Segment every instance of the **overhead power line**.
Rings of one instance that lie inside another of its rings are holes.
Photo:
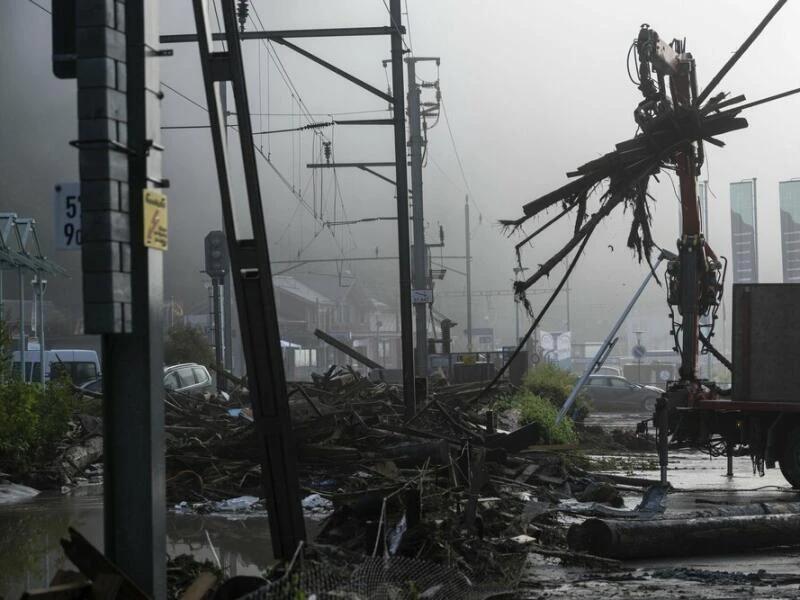
[[[28,0],[29,2],[43,11],[48,14],[52,14],[51,11],[34,0]]]
[[[163,81],[160,81],[161,85],[165,87],[180,97],[189,102],[195,106],[208,113],[208,108],[204,106],[178,90]]]
[[[446,106],[442,97],[440,102],[451,142],[453,149],[465,187],[470,198],[482,221],[483,217],[482,212],[476,202],[474,194],[472,192],[467,179],[454,137],[446,108]]]

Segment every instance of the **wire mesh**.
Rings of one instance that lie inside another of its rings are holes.
[[[270,583],[246,596],[241,600],[294,600],[301,598],[320,600],[334,599],[407,600],[425,599],[436,600],[481,600],[511,595],[511,589],[492,586],[473,585],[468,578],[457,570],[426,561],[401,557],[367,557],[362,563],[347,571],[321,563],[305,564],[301,570],[288,574],[280,580]]]

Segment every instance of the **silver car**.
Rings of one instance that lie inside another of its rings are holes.
[[[209,372],[205,366],[195,363],[183,363],[185,364],[172,365],[164,368],[164,387],[166,391],[183,395],[201,397],[207,394],[217,394],[216,388]],[[103,381],[101,377],[90,381],[81,386],[84,390],[97,393],[103,393]],[[222,391],[219,395],[227,401],[228,395]]]
[[[582,390],[591,400],[592,408],[597,411],[615,412],[652,413],[655,409],[657,398],[665,392],[660,388],[648,385],[635,384],[620,376],[599,374],[590,376]]]

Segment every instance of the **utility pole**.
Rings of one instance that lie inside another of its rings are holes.
[[[231,274],[228,270],[222,279],[223,290],[222,301],[222,307],[223,314],[222,319],[222,337],[217,339],[223,339],[224,355],[224,368],[229,372],[233,372],[233,347],[232,340],[233,318],[232,298],[233,294]],[[228,144],[228,118],[229,114],[227,106],[228,86],[227,82],[220,82],[222,116],[225,135],[225,143]],[[218,385],[222,385],[221,390],[228,386],[225,378],[217,377]],[[225,231],[224,219],[221,215],[222,231]],[[215,308],[215,315],[219,312]],[[218,296],[219,290],[215,287]]]
[[[470,226],[469,199],[468,194],[465,198],[465,223],[466,263],[466,280],[467,290],[466,294],[467,304],[467,351],[472,352],[472,304],[471,281],[471,264],[470,241]]]
[[[412,331],[411,275],[409,254],[410,248],[408,221],[408,180],[406,158],[406,137],[404,92],[402,32],[400,28],[402,19],[401,0],[390,0],[391,51],[395,155],[399,264],[401,333],[403,382],[403,391],[405,403],[405,418],[411,418],[416,412],[416,398],[414,372],[414,357]]]
[[[435,61],[438,66],[439,58],[411,58],[406,59],[408,71],[408,116],[409,120],[411,171],[412,184],[411,191],[413,227],[414,271],[413,283],[416,294],[414,300],[416,319],[416,355],[415,370],[417,378],[426,381],[428,368],[427,327],[427,307],[432,301],[432,286],[428,276],[424,220],[424,201],[422,171],[422,149],[423,145],[421,121],[421,88],[416,79],[416,63],[423,61]]]
[[[84,332],[102,335],[104,389],[109,402],[104,405],[104,554],[150,598],[166,598],[166,524],[163,375],[163,252],[168,246],[167,197],[158,190],[170,184],[162,178],[160,115],[159,61],[170,54],[159,50],[159,3],[155,0],[98,0],[78,4],[78,11],[67,2],[53,2],[53,72],[58,78],[78,78],[78,139],[73,143],[78,149],[80,170]]]
[[[157,0],[97,0],[72,11],[67,2],[53,3],[53,72],[58,78],[78,78],[78,141],[80,171],[84,332],[102,335],[104,389],[109,402],[104,405],[104,543],[106,556],[148,596],[157,600],[166,597],[166,516],[164,451],[163,348],[163,252],[168,245],[166,196],[156,189],[169,186],[162,178],[161,165],[159,62],[167,54],[159,50],[159,6]]]

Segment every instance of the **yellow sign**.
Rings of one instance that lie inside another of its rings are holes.
[[[168,249],[168,222],[167,199],[166,195],[153,189],[145,189],[143,194],[144,210],[144,245],[151,248],[164,251]]]

